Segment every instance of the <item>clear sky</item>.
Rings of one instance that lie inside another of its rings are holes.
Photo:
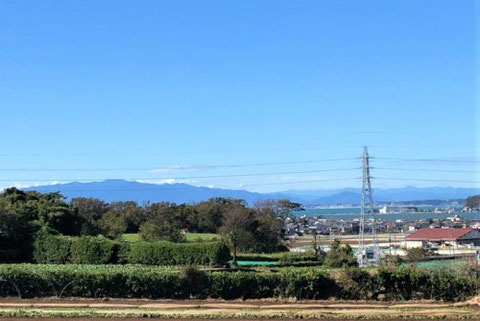
[[[198,185],[266,191],[357,186],[359,182],[345,180],[360,177],[359,162],[354,160],[310,162],[316,160],[353,158],[361,155],[363,145],[368,145],[374,161],[375,186],[474,186],[480,179],[478,77],[479,9],[473,0],[310,1],[274,0],[203,1],[167,0],[138,1],[104,0],[52,1],[0,0],[0,180],[0,186],[28,185],[73,179],[92,180],[109,178],[144,179],[155,182],[185,182]],[[427,162],[388,160],[380,158],[422,158],[452,160],[457,162]],[[467,172],[435,172],[398,170],[398,168],[450,170]],[[210,177],[270,173],[263,176]],[[347,169],[339,172],[319,172],[327,169]],[[55,171],[26,171],[31,169],[51,169]]]

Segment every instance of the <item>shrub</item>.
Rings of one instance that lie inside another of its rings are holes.
[[[419,262],[424,260],[427,259],[433,255],[433,251],[431,249],[427,249],[419,247],[414,247],[416,248],[411,248],[406,250],[406,258],[405,258],[407,262]]]
[[[181,276],[184,281],[184,285],[187,289],[191,289],[189,295],[194,297],[203,298],[208,296],[208,279],[205,272],[201,271],[190,265],[183,267],[180,272]]]
[[[348,244],[344,246],[341,245],[340,241],[336,239],[331,245],[330,250],[325,257],[324,264],[330,267],[336,268],[358,266],[357,260],[354,255],[351,246]]]
[[[54,235],[43,229],[36,233],[35,240],[33,244],[33,256],[34,262],[38,263],[47,264],[51,263],[56,264],[61,264],[68,263],[70,258],[70,251],[72,243],[72,238],[70,237],[58,235]]]
[[[142,240],[147,241],[163,241],[180,242],[184,240],[184,236],[181,232],[181,229],[170,219],[159,218],[150,220],[142,224],[139,229],[139,234]]]
[[[158,265],[225,265],[230,258],[230,253],[228,247],[222,243],[218,242],[206,243],[199,244],[189,243],[150,242],[137,242],[132,244],[128,259],[129,263],[137,264]]]
[[[128,264],[129,262],[129,257],[131,249],[131,243],[126,241],[119,241],[114,243],[114,259],[113,261],[119,264]]]
[[[240,272],[213,272],[208,274],[208,293],[211,298],[219,298],[228,300],[237,298],[246,299],[253,298],[257,299],[274,297],[278,291],[276,289],[280,284],[280,279],[278,274],[270,273]]]
[[[285,297],[294,297],[298,299],[326,299],[338,293],[338,288],[334,281],[330,279],[325,269],[311,268],[293,268],[291,269],[285,269],[280,272],[280,285],[278,291],[279,291],[278,295]]]
[[[187,298],[193,297],[200,298],[208,297],[226,299],[238,299],[284,297],[291,297],[299,299],[314,299],[343,298],[354,299],[376,298],[375,294],[380,288],[388,299],[404,300],[413,299],[430,299],[450,301],[462,300],[475,294],[475,277],[458,271],[446,270],[428,270],[409,267],[394,269],[380,269],[376,275],[373,271],[355,268],[335,271],[329,276],[327,270],[315,268],[282,269],[278,272],[203,272],[189,266],[179,271],[169,268],[126,265],[55,265],[7,264],[0,266],[0,296],[44,297],[57,296],[168,299]]]
[[[71,245],[71,255],[70,262],[76,264],[100,264],[115,263],[115,254],[114,250],[115,246],[115,242],[111,240],[107,239],[103,237],[97,237],[83,236],[81,237],[73,238]]]
[[[388,254],[382,259],[381,264],[382,266],[386,268],[394,268],[402,263],[404,263],[404,260],[398,255],[388,255]]]
[[[405,266],[395,269],[381,268],[378,272],[378,282],[384,289],[385,294],[388,299],[402,300],[421,299],[430,299],[452,301],[464,300],[466,298],[475,294],[475,277],[467,273],[460,271],[445,269],[422,269],[412,266]]]
[[[36,263],[63,264],[67,263],[84,264],[124,264],[131,263],[135,264],[158,265],[226,265],[230,258],[229,248],[221,242],[214,242],[198,244],[190,243],[150,242],[139,242],[131,243],[120,241],[115,241],[102,237],[92,237],[88,236],[76,237],[69,237],[58,235],[53,235],[46,232],[39,232],[34,245],[34,259]]]
[[[340,296],[342,299],[353,300],[368,300],[375,299],[378,292],[380,290],[378,281],[376,275],[370,271],[356,267],[349,267],[336,272],[335,279],[340,291]]]

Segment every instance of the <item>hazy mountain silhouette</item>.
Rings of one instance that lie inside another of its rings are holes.
[[[107,202],[133,200],[140,203],[165,201],[179,203],[186,203],[199,202],[214,197],[227,197],[239,199],[243,199],[251,204],[258,200],[273,198],[274,199],[281,199],[285,198],[308,205],[347,204],[358,204],[360,200],[360,190],[353,188],[347,188],[327,190],[293,190],[275,193],[257,193],[244,190],[235,190],[192,186],[187,184],[153,184],[134,182],[122,180],[107,180],[100,182],[81,183],[75,182],[64,184],[49,185],[26,188],[23,190],[35,190],[41,192],[60,192],[69,199],[76,197],[93,197],[101,199]],[[480,194],[480,189],[466,188],[440,187],[416,188],[418,187],[409,187],[389,189],[374,189],[374,201],[400,201],[464,199],[471,195]]]

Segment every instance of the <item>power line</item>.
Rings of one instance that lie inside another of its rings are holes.
[[[182,176],[174,177],[170,176],[166,177],[155,177],[133,178],[128,178],[128,180],[137,181],[151,181],[169,179],[195,179],[218,178],[248,177],[259,176],[281,175],[286,174],[303,174],[310,173],[329,172],[348,171],[353,170],[357,170],[360,168],[339,168],[337,169],[325,169],[302,171],[289,171],[279,172],[257,173],[238,174],[220,175],[198,176]],[[0,181],[48,181],[58,181],[67,182],[71,181],[82,182],[109,180],[102,178],[78,179],[73,178],[65,179],[45,179],[0,179]]]
[[[414,162],[418,162],[449,163],[464,163],[479,164],[480,160],[474,159],[476,160],[459,160],[440,158],[404,158],[384,157],[373,157],[373,159],[378,160],[388,160],[397,161]]]
[[[215,164],[194,165],[180,166],[175,166],[155,168],[149,167],[135,167],[113,168],[0,168],[0,172],[77,172],[111,171],[152,171],[175,170],[186,170],[209,169],[236,168],[248,167],[263,166],[286,165],[304,164],[313,163],[329,162],[348,161],[354,161],[360,159],[357,157],[353,158],[344,158],[320,159],[297,161],[271,162],[267,162],[236,164],[215,165]]]
[[[269,183],[249,184],[243,184],[243,186],[260,186],[279,185],[285,185],[296,184],[311,183],[322,182],[341,181],[346,181],[359,180],[360,178],[356,177],[358,178],[347,178],[327,179],[311,180],[295,181],[285,182],[273,183]]]
[[[430,169],[410,168],[398,168],[378,167],[372,167],[373,169],[378,170],[384,170],[403,171],[410,171],[429,172],[442,172],[461,173],[476,173],[480,174],[480,171],[470,170],[455,170],[435,169]]]
[[[393,178],[377,177],[373,177],[373,179],[380,180],[387,180],[406,181],[410,181],[415,182],[413,181],[434,182],[442,182],[461,183],[465,183],[480,184],[480,181],[476,181],[458,180],[453,180],[433,179],[427,179],[407,178]]]

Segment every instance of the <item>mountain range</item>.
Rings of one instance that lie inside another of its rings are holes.
[[[190,203],[203,201],[213,197],[227,197],[244,200],[250,204],[263,199],[287,199],[304,204],[306,206],[344,204],[358,204],[360,200],[360,191],[354,188],[307,190],[290,190],[273,193],[259,193],[242,190],[224,189],[192,186],[187,184],[152,184],[121,180],[105,180],[107,181],[83,183],[75,182],[63,184],[48,185],[25,188],[22,190],[35,190],[42,193],[51,192],[59,192],[69,199],[77,197],[91,197],[100,199],[107,202],[133,200],[140,203],[165,201],[179,203]],[[441,200],[464,199],[472,195],[480,194],[480,189],[468,188],[440,187],[431,187],[421,188],[408,186],[402,188],[378,189],[374,190],[374,201],[379,202],[400,202],[420,200]]]

